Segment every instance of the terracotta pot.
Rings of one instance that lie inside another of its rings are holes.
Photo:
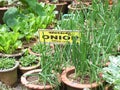
[[[8,54],[0,53],[0,57],[6,57],[19,59],[22,55],[23,57],[24,51],[25,50],[17,50],[20,51],[14,54]]]
[[[42,70],[41,69],[37,69],[35,70],[29,71],[23,74],[21,78],[21,83],[29,89],[32,90],[54,90],[52,86],[51,85],[47,85],[43,86],[45,85],[40,85],[34,84],[30,82],[27,80],[28,76],[28,75],[36,73],[38,73]]]
[[[76,8],[72,7],[72,4],[71,4],[69,5],[68,6],[69,12],[72,12],[81,10],[81,8]]]
[[[113,4],[113,0],[109,0],[109,5],[112,5]]]
[[[16,63],[14,67],[9,69],[4,70],[0,70],[0,81],[6,84],[6,85],[13,86],[14,86],[17,81],[17,76],[18,78],[17,73],[17,69],[19,64],[20,63],[16,61]]]
[[[23,74],[31,70],[32,70],[40,68],[40,62],[39,62],[35,65],[27,67],[24,67],[19,64],[19,68],[22,75]]]
[[[67,13],[68,9],[67,6],[67,2],[63,2],[55,3],[49,3],[51,2],[47,3],[47,4],[52,5],[52,4],[56,5],[55,11],[57,12],[56,17],[57,19],[61,19],[61,14],[63,14]]]
[[[9,9],[7,7],[0,7],[0,24],[3,24],[3,19],[4,13]]]
[[[61,76],[62,81],[66,86],[66,90],[83,90],[87,88],[87,89],[94,90],[99,90],[96,88],[100,88],[99,87],[101,83],[102,82],[98,83],[95,83],[97,82],[90,84],[80,84],[70,81],[67,76],[75,72],[75,68],[73,67],[69,68],[68,68],[64,70]]]
[[[33,52],[32,49],[30,47],[28,48],[28,52],[33,55],[39,56],[38,57],[42,55],[40,53]],[[54,45],[52,44],[50,46],[51,49],[52,49],[51,53],[54,54]],[[48,51],[49,52],[49,51]],[[49,53],[48,54],[49,54]]]
[[[69,12],[75,12],[81,10],[87,9],[88,6],[91,5],[91,2],[82,2],[82,4],[83,4],[87,7],[85,8],[77,7],[79,4],[80,7],[80,2],[75,3],[74,5],[72,4],[68,5]],[[74,6],[74,7],[73,8],[73,6]],[[76,6],[76,7],[75,7],[75,6]]]
[[[41,57],[41,54],[34,52],[33,52],[31,48],[28,48],[28,50],[29,54],[34,55],[39,57],[40,55]]]

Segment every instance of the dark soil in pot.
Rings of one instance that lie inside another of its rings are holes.
[[[51,85],[47,83],[44,85],[41,80],[38,79],[40,79],[38,73],[41,72],[41,69],[34,69],[36,70],[32,70],[25,73],[23,75],[21,78],[21,83],[26,87],[31,90],[31,89],[34,90],[56,90],[52,87],[54,86],[51,86]]]
[[[23,48],[27,48],[32,46],[36,43],[38,42],[37,38],[32,38],[28,41],[27,41],[24,39],[20,40],[23,42]]]

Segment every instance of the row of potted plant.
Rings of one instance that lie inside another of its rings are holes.
[[[54,5],[48,6],[50,5],[46,5],[43,3],[39,3],[35,0],[34,0],[31,2],[30,2],[27,0],[24,1],[24,2],[21,0],[22,6],[18,7],[12,7],[7,10],[4,15],[3,19],[5,24],[1,25],[0,28],[1,29],[0,34],[1,38],[0,51],[1,55],[6,56],[8,55],[6,54],[15,54],[15,58],[17,55],[14,53],[18,52],[16,50],[20,51],[21,50],[27,47],[28,47],[36,42],[37,42],[38,36],[38,28],[42,28],[40,29],[47,28],[55,19],[55,15],[53,11],[54,11],[55,7]],[[18,55],[22,55],[23,53],[19,52]],[[39,8],[41,8],[37,10],[36,11],[36,7]],[[35,6],[33,5],[37,5],[35,8]],[[8,56],[11,57],[11,55]],[[4,54],[6,55],[3,55]]]
[[[11,58],[5,57],[0,58],[0,80],[4,83],[10,86],[14,86],[18,80],[18,76],[17,72],[19,68],[19,74],[21,74],[21,75],[26,72],[30,70],[32,70],[40,67],[40,59],[36,56],[27,54],[23,56],[18,60],[20,61],[16,61],[16,60],[15,58]]]
[[[1,76],[0,81],[10,86],[14,86],[18,79],[17,72],[18,66],[22,74],[27,71],[30,70],[37,68],[40,66],[40,58],[34,55],[25,54],[27,50],[23,50],[23,52],[21,53],[16,53],[19,52],[15,50],[17,50],[21,51],[23,49],[30,46],[26,46],[25,44],[30,42],[30,40],[34,40],[34,36],[36,41],[38,37],[37,35],[38,31],[37,33],[38,28],[45,28],[47,27],[54,21],[55,15],[53,11],[55,8],[54,4],[50,6],[43,3],[39,3],[35,0],[32,0],[31,2],[28,0],[23,1],[21,0],[22,4],[22,6],[18,8],[19,7],[12,7],[7,10],[4,15],[3,19],[5,24],[0,26],[1,30],[0,31],[0,36],[1,40],[0,45],[0,54],[2,58],[0,58],[0,66],[1,66],[0,70],[0,74]],[[19,66],[18,64],[16,65],[16,61],[15,59],[17,59],[19,61]],[[8,70],[5,68],[3,67],[7,67],[7,64],[10,70]],[[14,70],[14,75],[12,75],[12,70]],[[9,66],[11,65],[12,62],[12,65],[10,68]],[[11,74],[11,75],[7,73],[10,72]],[[36,7],[40,9],[37,9],[36,11]],[[33,66],[36,64],[37,64],[37,66]],[[15,64],[16,66],[15,67],[11,67],[14,66]],[[10,55],[13,54],[14,54],[14,56]],[[10,76],[6,76],[6,74],[8,75]],[[17,58],[16,57],[20,56]],[[11,63],[7,63],[10,62],[11,62]],[[41,49],[43,49],[42,47]],[[31,67],[32,65],[32,69]]]
[[[119,68],[119,56],[118,57],[111,57],[110,60],[112,62],[110,63],[109,67],[106,67],[104,68],[104,72],[103,73],[104,73],[103,78],[105,78],[107,80],[108,83],[112,84],[112,85],[116,85],[113,87],[118,88],[117,90],[119,89],[119,82],[116,82],[119,81],[119,74],[118,74],[119,72],[118,71],[119,69],[118,68]],[[4,58],[4,59],[3,58],[1,59],[2,62],[0,62],[0,66],[2,66],[0,67],[2,70],[0,71],[2,73],[0,74],[2,79],[1,81],[3,80],[4,83],[8,85],[13,85],[13,83],[15,83],[17,81],[15,80],[15,76],[13,77],[13,74],[11,73],[11,75],[5,72],[8,71],[11,72],[12,70],[8,69],[9,68],[13,67],[15,63],[15,60],[13,59]],[[36,60],[32,58],[32,59],[26,59],[25,57],[24,60],[22,61],[23,58],[21,60],[21,63],[23,63],[24,68],[25,66],[29,66],[26,64],[31,63],[33,60]],[[71,72],[69,71],[69,69],[66,69],[66,73],[68,71],[69,73],[75,72],[73,71]],[[29,74],[32,75],[32,74],[29,73],[23,74],[26,75],[26,74],[30,75]],[[94,86],[95,85],[96,86],[96,84],[95,83],[93,84],[92,85]],[[80,85],[77,86],[78,89],[80,87]],[[5,79],[6,79],[7,76],[7,80],[4,80],[4,77],[5,77]],[[75,69],[73,67],[71,68],[73,70]],[[14,75],[16,75],[14,70]],[[116,77],[116,75],[118,75],[118,78]],[[37,70],[37,72],[41,70]],[[3,77],[3,73],[4,73],[4,77]],[[64,81],[67,82],[68,80]],[[87,84],[85,85],[86,88]],[[10,62],[9,65],[8,62]],[[113,68],[113,67],[116,67],[116,68]],[[63,74],[65,73],[65,70]],[[66,79],[66,78],[63,78],[63,79]],[[31,62],[29,61],[32,60]],[[19,66],[21,68],[21,66]],[[33,72],[32,70],[31,72]],[[112,73],[111,75],[110,73]],[[13,79],[11,80],[11,78]],[[28,83],[26,83],[27,85]],[[91,87],[91,85],[89,87]],[[8,75],[8,76],[5,75]],[[48,76],[45,76],[48,77]],[[76,86],[77,84],[75,85]],[[29,62],[27,63],[27,62]],[[9,77],[11,77],[9,78]],[[23,63],[24,62],[24,63]],[[16,65],[15,65],[16,66]],[[13,69],[13,68],[12,68]],[[7,69],[8,69],[8,70]],[[35,71],[34,71],[35,72]],[[114,76],[115,75],[115,76]],[[24,83],[25,84],[25,83]],[[68,84],[69,85],[69,84]],[[106,89],[105,90],[106,90]]]
[[[119,20],[118,12],[119,3],[112,7],[112,9],[109,9],[109,5],[106,4],[105,7],[103,3],[99,2],[100,3],[93,2],[91,6],[86,10],[86,9],[70,14],[67,19],[65,18],[58,22],[56,29],[59,29],[80,30],[81,40],[80,38],[80,43],[76,43],[76,39],[75,37],[71,46],[68,42],[68,44],[61,46],[63,45],[55,45],[53,49],[54,49],[54,52],[48,48],[41,47],[39,43],[38,47],[40,56],[40,69],[35,71],[31,71],[26,73],[21,77],[21,81],[25,81],[26,82],[22,82],[26,87],[31,88],[35,85],[31,84],[34,83],[37,87],[34,88],[34,90],[48,90],[44,88],[51,88],[50,90],[55,89],[53,88],[59,89],[57,88],[61,85],[61,81],[63,82],[67,90],[88,89],[94,89],[98,90],[98,87],[100,90],[104,90],[102,85],[104,81],[104,75],[100,74],[104,72],[102,70],[105,64],[108,60],[108,56],[112,55],[116,55],[117,47],[119,43],[118,39],[119,35],[118,30],[119,32],[119,24],[118,26]],[[71,70],[65,67],[68,67],[65,65],[73,66]],[[35,60],[28,61],[27,58],[25,62],[31,63],[30,62]],[[62,71],[61,80],[56,77],[60,77]],[[44,51],[42,52],[39,50],[43,49]],[[36,78],[34,82],[32,78]],[[41,45],[45,46],[47,45],[43,44]],[[52,85],[53,86],[49,86],[48,84]],[[37,88],[40,87],[40,89]],[[67,74],[65,73],[68,72]]]
[[[65,69],[62,74],[61,77],[62,82],[66,85],[68,85],[67,90],[87,89],[96,89],[96,90],[100,89],[104,89],[104,87],[102,87],[104,81],[103,77],[104,76],[100,74],[103,72],[102,70],[108,60],[108,56],[111,55],[116,55],[117,48],[115,48],[118,44],[119,43],[118,39],[119,33],[117,33],[117,27],[116,25],[112,26],[109,26],[112,24],[118,19],[115,14],[116,13],[118,13],[114,11],[115,8],[117,8],[113,6],[112,10],[109,10],[109,6],[108,5],[104,6],[103,3],[98,3],[94,2],[92,7],[93,11],[88,11],[85,13],[81,13],[84,11],[80,11],[74,14],[72,14],[72,16],[64,20],[62,20],[57,24],[58,26],[57,27],[64,29],[69,27],[69,29],[72,30],[81,30],[80,34],[81,34],[80,44],[75,43],[76,39],[73,41],[72,45],[69,45],[66,47],[70,49],[68,51],[64,50],[64,45],[63,47],[56,50],[51,59],[49,59],[49,62],[44,62],[44,58],[46,60],[48,59],[45,58],[47,54],[43,54],[41,58],[43,59],[43,63],[41,65],[41,71],[38,71],[40,75],[40,78],[36,79],[38,80],[43,78],[47,78],[46,74],[44,73],[44,69],[48,74],[48,78],[49,76],[49,71],[47,71],[48,69],[52,72],[50,73],[54,73],[54,72],[59,69],[55,69],[53,68],[57,66],[59,67],[62,66],[64,63],[60,61],[63,60],[67,59],[64,56],[65,54],[62,56],[61,51],[61,49],[63,53],[68,53],[70,52],[70,56],[66,56],[70,58],[69,62],[75,67],[73,67],[70,69]],[[24,79],[28,77],[26,76],[30,74],[30,73],[27,73],[22,76],[21,81],[25,81],[24,85],[30,87],[28,88],[32,88],[33,85],[27,81],[30,81]],[[59,26],[64,22],[63,26],[64,25],[69,26],[67,27],[65,27]],[[48,79],[48,84],[49,82],[49,78],[47,79],[44,79],[46,83]],[[42,85],[37,85],[37,89]],[[78,24],[77,25],[74,23],[78,22]],[[45,87],[47,88],[49,86],[44,86],[45,89]],[[113,19],[114,16],[117,19]],[[75,24],[77,26],[72,26]],[[33,73],[35,72],[33,71],[30,72]],[[45,66],[42,65],[45,64]],[[70,77],[69,78],[69,79],[66,78]],[[111,17],[112,17],[112,18],[108,18]],[[56,44],[55,47],[57,46]],[[42,72],[43,69],[43,74]],[[102,7],[102,11],[101,9]],[[109,12],[109,16],[108,14]],[[70,25],[69,23],[70,21]],[[53,61],[54,59],[54,63]],[[66,73],[67,71],[67,75]],[[77,83],[78,81],[78,85]]]

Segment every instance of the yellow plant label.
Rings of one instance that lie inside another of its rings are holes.
[[[39,38],[40,42],[51,43],[63,44],[67,43],[71,43],[72,45],[73,41],[73,39],[76,43],[80,43],[80,36],[81,36],[79,31],[75,30],[76,31],[66,30],[39,30]]]

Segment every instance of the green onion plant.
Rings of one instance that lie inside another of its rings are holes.
[[[92,0],[92,4],[90,8],[89,6],[86,12],[80,11],[78,11],[78,13],[71,14],[73,15],[71,16],[66,19],[62,19],[62,20],[58,22],[58,26],[57,27],[58,29],[73,30],[79,30],[80,32],[81,37],[80,39],[80,43],[76,43],[76,39],[73,40],[72,46],[70,52],[71,50],[71,61],[73,65],[74,67],[75,65],[75,78],[80,77],[80,83],[84,83],[84,81],[83,79],[87,76],[89,76],[90,80],[89,79],[90,83],[91,83],[95,81],[99,81],[98,82],[102,79],[99,79],[99,75],[101,71],[103,66],[104,66],[108,59],[108,56],[112,54],[116,54],[116,49],[119,42],[118,43],[118,39],[119,33],[117,33],[119,28],[118,29],[119,23],[119,16],[117,15],[119,12],[119,8],[117,11],[116,7],[117,8],[120,6],[116,4],[114,7],[114,5],[110,8],[107,0],[103,4],[103,1],[101,0]]]

